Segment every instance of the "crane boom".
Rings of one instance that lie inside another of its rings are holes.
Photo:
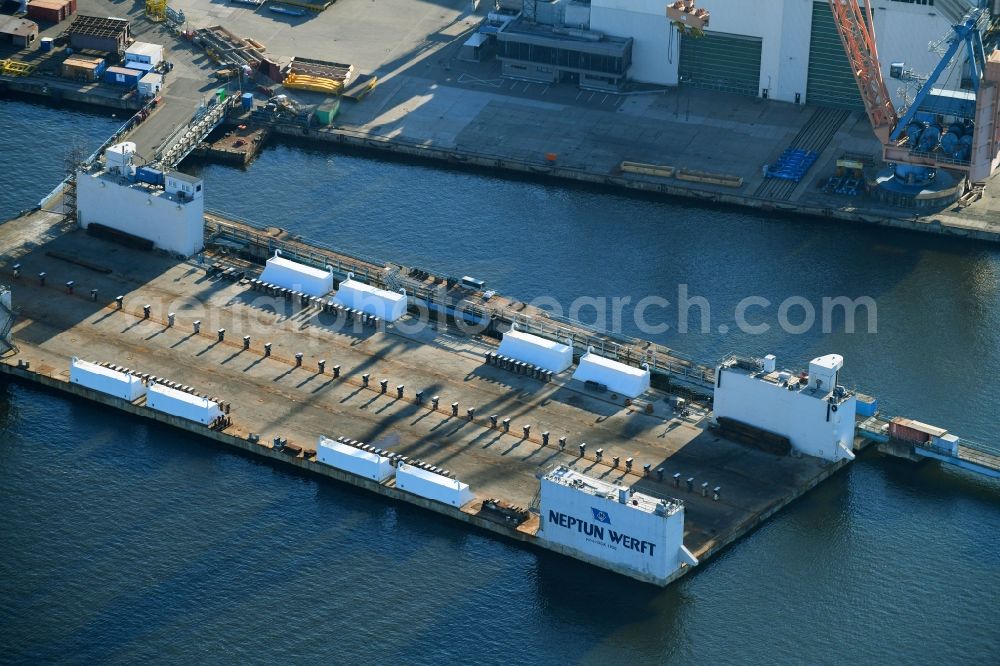
[[[829,0],[835,23],[850,64],[875,135],[884,146],[889,143],[890,135],[898,123],[898,117],[884,83],[878,58],[876,42],[873,30],[871,7],[868,0]]]

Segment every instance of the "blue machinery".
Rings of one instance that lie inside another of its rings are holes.
[[[899,117],[887,93],[881,71],[873,28],[871,0],[829,0],[835,23],[857,83],[874,133],[883,146],[884,159],[895,165],[895,173],[879,179],[879,191],[888,186],[896,192],[890,196],[893,204],[914,198],[924,185],[934,182],[935,198],[939,204],[957,196],[961,181],[942,177],[942,168],[966,172],[970,181],[983,181],[991,175],[1000,145],[996,137],[1000,113],[1000,79],[994,56],[987,58],[982,37],[990,19],[989,11],[974,7],[934,48],[945,47],[941,59],[903,116]],[[957,65],[955,56],[964,51],[967,57],[972,90],[954,90],[935,86],[946,71]],[[889,73],[896,78],[908,78],[901,64],[894,64]]]
[[[982,9],[972,9],[961,24],[952,26],[952,32],[946,39],[948,46],[941,60],[923,85],[907,111],[899,121],[889,138],[893,141],[899,140],[905,131],[909,137],[909,127],[914,121],[928,97],[932,94],[933,87],[942,74],[951,64],[953,59],[964,44],[968,56],[973,92],[978,94],[986,60],[981,34],[981,30],[988,21],[988,14]],[[975,104],[974,99],[972,104],[973,118]]]

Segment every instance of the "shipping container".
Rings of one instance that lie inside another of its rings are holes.
[[[31,0],[28,5],[27,10],[27,16],[32,19],[44,21],[52,23],[58,23],[67,18],[76,12],[76,0]]]
[[[105,63],[104,59],[81,57],[77,56],[68,58],[63,61],[61,72],[64,78],[91,82],[99,80],[105,69]]]
[[[109,67],[105,70],[104,77],[105,82],[117,85],[131,86],[137,86],[142,73],[136,70],[115,66],[117,67]]]
[[[242,108],[246,110],[252,109],[253,105],[253,92],[248,92],[241,95],[241,100]]]
[[[900,417],[896,417],[890,423],[889,431],[892,438],[903,441],[921,444],[925,444],[935,437],[940,438],[948,433],[945,429],[940,428],[909,419]]]
[[[48,52],[52,51],[53,45],[53,38],[49,37],[43,37],[40,41],[40,50],[43,52]]]
[[[322,126],[327,126],[333,123],[333,121],[339,110],[340,102],[339,97],[332,102],[325,103],[316,108],[315,115],[316,123]]]

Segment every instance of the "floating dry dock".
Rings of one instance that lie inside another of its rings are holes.
[[[129,247],[90,235],[59,215],[39,211],[0,225],[1,271],[10,277],[16,317],[11,336],[17,352],[4,358],[3,372],[156,421],[167,423],[249,452],[398,499],[652,583],[665,584],[683,574],[845,465],[809,456],[777,456],[724,439],[705,428],[707,413],[695,406],[676,411],[655,388],[629,404],[620,396],[590,392],[566,370],[553,376],[520,374],[483,361],[497,341],[448,326],[417,327],[410,313],[394,323],[365,324],[328,304],[270,294],[249,282],[263,267],[232,261],[232,252],[209,251],[203,263]],[[225,407],[227,415],[207,426],[149,407],[144,396],[131,401],[68,381],[73,357],[127,369],[150,385],[164,384],[200,394]],[[468,487],[473,499],[457,507],[428,495],[404,491],[394,476],[381,481],[318,462],[316,448],[320,436],[387,458],[397,467],[434,468]],[[222,258],[242,270],[219,272],[212,263]],[[261,232],[246,226],[248,238]]]

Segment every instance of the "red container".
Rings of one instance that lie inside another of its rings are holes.
[[[904,441],[918,443],[922,444],[931,441],[932,434],[918,427],[913,427],[904,419],[890,421],[889,432],[892,438]]]

